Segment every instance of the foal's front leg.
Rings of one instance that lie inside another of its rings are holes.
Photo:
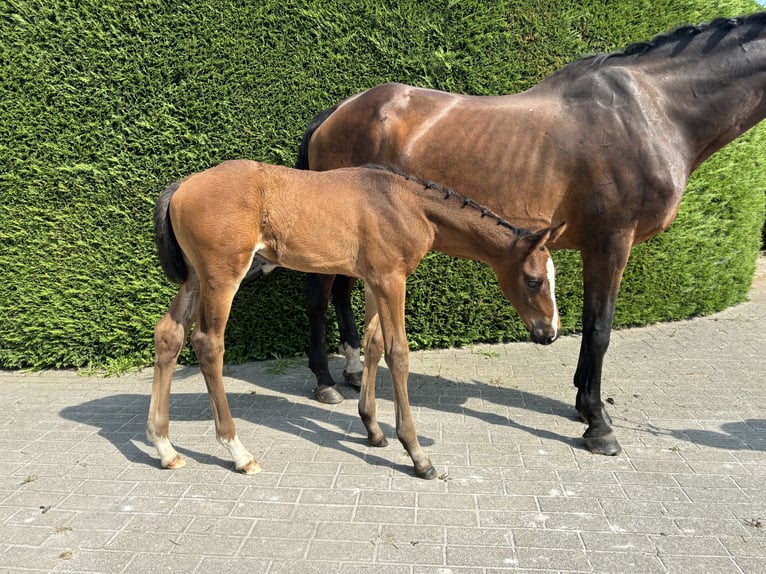
[[[385,359],[391,373],[393,382],[393,395],[395,406],[397,436],[413,461],[415,474],[419,477],[431,480],[437,477],[436,472],[428,456],[420,445],[408,397],[408,345],[406,336],[404,310],[406,283],[406,277],[398,278],[385,281],[382,287],[374,288],[384,343]]]

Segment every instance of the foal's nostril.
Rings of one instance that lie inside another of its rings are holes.
[[[537,327],[531,331],[531,335],[532,341],[538,344],[546,345],[550,345],[557,339],[558,335],[556,331],[548,328]]]

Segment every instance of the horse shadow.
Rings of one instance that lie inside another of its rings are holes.
[[[226,366],[225,376],[252,385],[252,391],[227,393],[232,415],[239,421],[238,430],[244,442],[253,447],[256,458],[260,458],[258,450],[259,427],[287,438],[301,438],[324,448],[330,448],[375,466],[387,466],[401,473],[411,475],[413,470],[408,462],[399,463],[376,454],[377,449],[367,446],[366,430],[354,408],[333,408],[310,399],[314,383],[312,374],[304,367],[290,369],[285,373],[269,373],[267,363],[251,363],[244,366]],[[585,450],[584,441],[578,436],[561,434],[553,430],[556,424],[532,426],[494,408],[481,408],[482,403],[519,407],[520,411],[572,420],[579,420],[573,406],[560,400],[520,389],[494,385],[480,380],[456,381],[443,377],[413,372],[410,376],[410,402],[413,407],[423,407],[433,411],[465,416],[498,428],[513,429],[544,440],[558,442],[579,450]],[[149,386],[145,394],[129,393],[107,396],[64,408],[60,413],[63,418],[99,428],[99,435],[107,440],[130,462],[157,468],[157,456],[144,434],[150,396]],[[174,439],[174,446],[181,455],[200,464],[231,468],[231,461],[212,453],[216,448],[211,410],[204,383],[197,367],[189,366],[176,369],[170,405],[171,437],[175,436],[173,422],[202,423],[209,425],[190,445],[187,435]],[[656,436],[669,436],[695,445],[734,450],[766,451],[766,420],[751,419],[721,424],[721,432],[697,429],[666,429],[648,424],[642,425],[642,430]],[[391,377],[384,365],[377,370],[376,393],[380,406],[392,401]],[[379,415],[380,423],[387,437],[395,439],[395,429],[387,422],[391,409],[384,407]],[[349,386],[339,385],[348,403],[356,404],[358,392]],[[424,448],[435,444],[433,438],[421,433],[419,439]],[[614,426],[618,428],[622,425],[616,416]],[[192,384],[200,390],[187,391]],[[254,430],[247,428],[243,423],[256,426]]]
[[[252,449],[257,459],[262,453],[258,449],[259,427],[286,439],[301,438],[324,448],[330,448],[375,466],[388,466],[401,473],[411,475],[412,467],[408,461],[396,462],[376,454],[377,449],[368,446],[366,431],[355,408],[333,408],[310,399],[314,385],[313,375],[305,367],[293,368],[282,374],[268,373],[268,363],[251,363],[246,365],[227,366],[223,375],[252,385],[252,390],[241,392],[226,392],[232,415],[238,422],[239,437]],[[158,462],[153,447],[146,438],[145,431],[151,388],[148,380],[146,393],[123,393],[99,398],[63,408],[60,412],[62,418],[98,428],[98,434],[104,438],[131,463],[157,468]],[[203,379],[197,366],[184,366],[175,370],[169,408],[171,435],[176,451],[199,464],[232,468],[226,452],[217,448],[213,430],[213,418]],[[494,425],[510,427],[532,435],[576,446],[578,439],[527,425],[500,414],[467,406],[470,399],[492,394],[501,404],[505,394],[508,402],[518,402],[519,390],[502,389],[477,380],[467,384],[440,377],[412,372],[410,401],[413,406],[470,417]],[[380,424],[390,443],[397,443],[395,429],[386,419],[393,420],[392,409],[384,404],[392,401],[391,379],[386,367],[380,366],[376,385],[376,394],[382,411],[379,415]],[[538,413],[564,415],[573,408],[555,399],[524,392],[526,399],[524,407]],[[451,397],[463,394],[464,399],[437,404],[432,400],[446,384],[453,388]],[[208,428],[176,436],[177,422],[206,424]],[[347,403],[356,404],[358,392],[348,385],[339,384]],[[436,442],[426,433],[419,433],[420,444],[426,447],[433,446]],[[189,391],[191,385],[200,390]]]
[[[651,424],[642,424],[642,430],[656,437],[668,437],[694,445],[732,451],[755,451],[766,452],[766,419],[745,419],[741,421],[724,422],[720,426],[720,430],[712,430],[696,428],[680,429],[673,428],[667,429]]]

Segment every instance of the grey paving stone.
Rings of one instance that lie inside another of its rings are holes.
[[[355,391],[340,385],[349,400],[331,407],[312,400],[313,377],[302,361],[283,375],[268,374],[269,362],[226,366],[226,384],[240,436],[265,468],[257,477],[236,474],[225,449],[217,444],[203,378],[195,367],[178,368],[171,398],[171,437],[188,464],[178,471],[160,470],[156,454],[143,438],[152,369],[113,378],[82,377],[70,371],[0,373],[0,572],[224,572],[246,570],[255,574],[372,573],[388,574],[609,573],[766,572],[766,416],[766,355],[761,326],[766,318],[766,258],[759,259],[761,271],[750,301],[708,318],[615,331],[605,366],[604,391],[624,453],[604,458],[585,451],[580,436],[585,426],[574,417],[572,379],[581,338],[572,335],[545,349],[528,344],[495,345],[412,353],[411,395],[418,432],[440,476],[431,482],[414,478],[411,462],[394,436],[390,376],[382,362],[378,387],[379,415],[390,442],[388,449],[369,448],[356,410]],[[340,379],[343,359],[330,357],[332,374]]]

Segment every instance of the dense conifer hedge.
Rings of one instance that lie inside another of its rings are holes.
[[[582,54],[616,49],[682,24],[758,10],[751,1],[624,0],[620,1],[486,0],[192,0],[185,2],[118,0],[1,0],[0,5],[0,367],[105,366],[114,369],[151,362],[153,327],[176,291],[160,272],[153,246],[151,216],[154,199],[169,182],[227,159],[241,157],[292,165],[304,127],[315,113],[351,94],[388,80],[472,94],[503,94],[525,89]],[[749,288],[764,215],[766,133],[761,125],[704,165],[689,187],[680,215],[671,230],[635,250],[618,304],[616,323],[629,325],[712,312],[744,299]],[[408,326],[414,348],[527,337],[486,266],[430,255],[409,283]],[[243,289],[236,300],[227,335],[227,360],[236,361],[305,351],[308,336],[301,275],[279,269],[271,278]],[[559,296],[567,331],[577,329],[581,305],[580,264],[578,254],[558,252]]]

